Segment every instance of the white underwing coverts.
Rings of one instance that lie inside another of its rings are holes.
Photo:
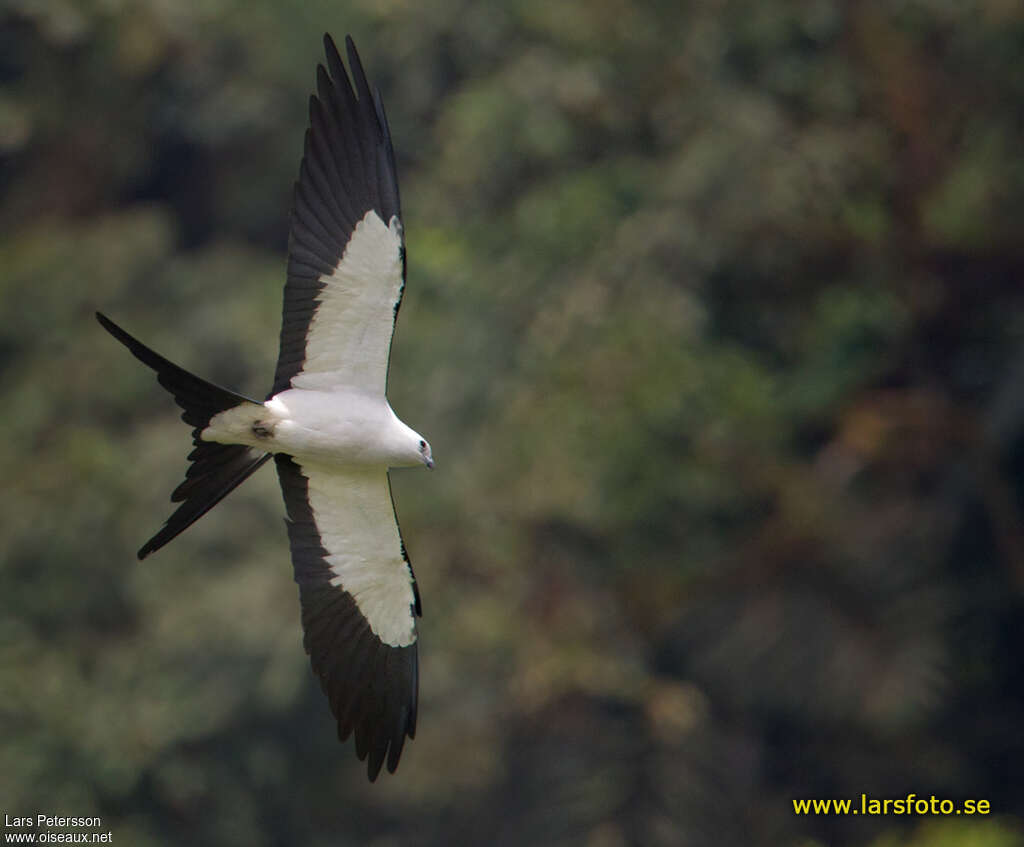
[[[417,716],[418,672],[416,618],[422,612],[417,587],[394,514],[388,468],[433,464],[429,443],[395,416],[386,398],[390,345],[405,282],[405,250],[392,142],[379,92],[371,92],[351,38],[345,39],[351,80],[332,39],[325,35],[326,65],[317,68],[317,93],[310,98],[310,120],[293,201],[279,358],[272,390],[263,404],[207,382],[164,359],[98,312],[99,322],[152,370],[184,410],[182,417],[193,429],[193,449],[185,479],[171,497],[181,504],[164,525],[139,551],[140,559],[159,549],[203,515],[273,456],[284,496],[295,579],[299,587],[306,650],[336,718],[341,740],[354,736],[356,751],[374,781],[384,763],[394,773],[406,738],[414,736]]]

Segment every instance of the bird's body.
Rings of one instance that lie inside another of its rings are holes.
[[[298,460],[310,460],[324,465],[386,468],[432,464],[432,459],[425,451],[425,439],[401,421],[393,411],[385,398],[356,389],[323,390],[296,388],[280,392],[264,403],[235,406],[213,417],[200,434],[203,441],[227,444],[240,444],[274,453],[285,453]]]
[[[406,738],[415,734],[418,692],[418,665],[415,618],[421,613],[419,594],[394,515],[388,469],[403,466],[434,466],[429,443],[394,414],[386,396],[391,339],[405,284],[405,253],[393,149],[380,97],[371,93],[353,43],[346,39],[351,82],[332,39],[325,35],[327,69],[318,66],[317,95],[310,99],[310,124],[294,195],[279,355],[273,390],[262,404],[205,381],[161,357],[98,312],[100,323],[156,374],[184,411],[182,418],[193,427],[193,446],[186,478],[171,496],[181,504],[162,529],[138,551],[141,560],[189,527],[273,456],[284,496],[295,579],[299,586],[305,646],[336,718],[341,739],[354,735],[357,755],[367,759],[371,781],[384,763],[394,772]]]

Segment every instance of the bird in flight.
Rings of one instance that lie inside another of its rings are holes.
[[[351,37],[345,38],[351,80],[332,38],[325,34],[326,66],[317,67],[317,93],[311,96],[303,156],[294,189],[279,357],[272,391],[262,403],[207,382],[162,357],[98,312],[99,323],[151,370],[184,410],[181,418],[193,428],[193,446],[185,479],[170,497],[180,504],[164,525],[137,553],[140,560],[172,541],[273,456],[284,497],[294,576],[299,588],[305,648],[335,716],[341,741],[353,734],[358,758],[367,760],[368,779],[375,780],[385,760],[390,773],[396,770],[406,737],[415,737],[418,693],[417,618],[422,612],[416,583],[397,524],[388,469],[403,466],[433,466],[430,444],[394,414],[386,397],[390,345],[405,283],[405,253],[394,152],[379,90],[371,91]]]

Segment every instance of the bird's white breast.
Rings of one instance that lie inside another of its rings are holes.
[[[384,397],[360,391],[322,391],[292,388],[279,393],[262,405],[242,405],[215,415],[201,435],[203,440],[227,443],[240,443],[277,453],[286,453],[299,460],[306,459],[333,464],[394,466],[405,463],[411,430],[399,420]]]

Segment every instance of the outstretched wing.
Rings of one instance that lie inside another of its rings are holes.
[[[417,711],[418,671],[415,618],[421,611],[415,581],[397,528],[387,472],[327,469],[311,464],[300,465],[291,457],[277,454],[276,461],[287,510],[289,535],[296,580],[299,586],[306,649],[337,721],[341,741],[354,733],[357,756],[368,759],[368,778],[375,780],[386,757],[388,771],[396,770],[406,736],[414,737]]]
[[[305,137],[304,155],[294,193],[280,348],[273,395],[291,387],[317,389],[353,387],[384,394],[391,340],[404,285],[405,259],[394,152],[379,92],[372,95],[351,37],[345,39],[352,76],[351,83],[332,39],[326,34],[324,40],[328,70],[317,66],[317,94],[310,98],[310,124]]]

